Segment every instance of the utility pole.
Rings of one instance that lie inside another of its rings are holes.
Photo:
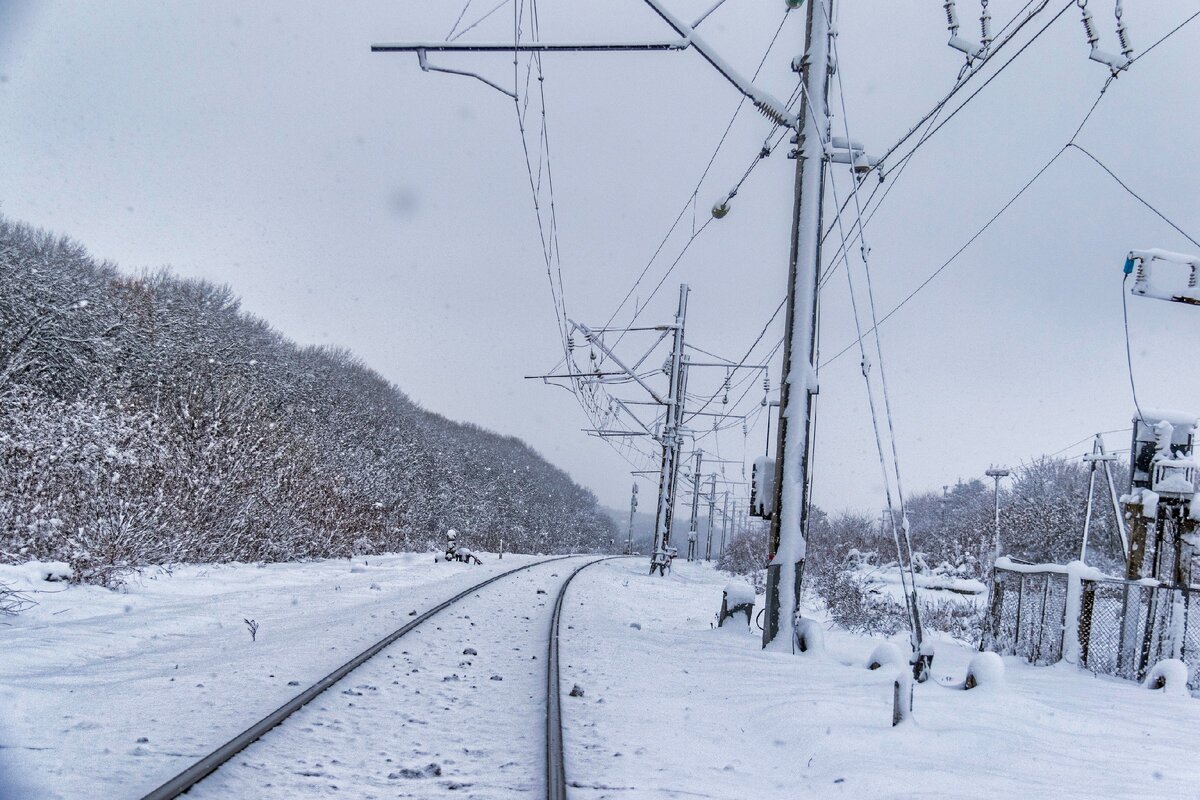
[[[818,390],[815,367],[817,314],[817,287],[820,265],[824,186],[824,141],[828,126],[827,96],[830,70],[829,23],[833,17],[835,0],[808,0],[806,50],[799,64],[804,89],[798,121],[792,239],[787,291],[787,307],[776,456],[778,464],[774,508],[769,537],[769,559],[762,645],[767,646],[782,632],[785,642],[791,642],[806,553],[809,457],[814,398]]]
[[[1001,555],[1000,524],[999,483],[1002,478],[1007,477],[1011,474],[1010,470],[1001,468],[990,468],[984,473],[994,479],[994,520],[993,543],[993,568],[989,575],[989,598],[994,591],[995,565]]]
[[[625,555],[632,555],[632,536],[635,513],[638,505],[638,485],[635,481],[632,485],[631,506],[627,539],[625,550]]]
[[[698,539],[698,516],[699,500],[701,489],[701,466],[704,452],[698,448],[694,453],[695,459],[692,476],[692,499],[688,540],[688,553],[687,558],[689,562],[695,559]]]
[[[708,527],[706,543],[706,550],[705,561],[711,561],[711,557],[715,509],[715,497],[716,475],[715,473],[710,476],[708,507]]]
[[[656,516],[654,547],[651,554],[652,564],[656,558],[665,557],[665,552],[670,542],[671,525],[679,465],[679,450],[682,444],[680,429],[683,416],[687,358],[684,354],[684,345],[687,302],[689,290],[687,284],[681,284],[677,314],[675,318],[673,345],[670,357],[670,384],[664,412],[664,420],[660,439],[662,451],[658,504]]]
[[[723,557],[726,544],[729,516],[729,491],[725,489],[722,517],[722,528],[720,544],[719,557]]]
[[[665,8],[660,0],[643,0],[679,37],[668,41],[612,42],[562,42],[518,41],[485,43],[448,41],[377,43],[370,46],[373,53],[414,53],[422,70],[470,76],[519,102],[519,85],[516,79],[511,90],[477,73],[430,64],[429,54],[480,52],[530,53],[568,52],[695,51],[764,115],[781,126],[797,131],[797,170],[787,302],[788,308],[781,393],[778,458],[782,461],[776,488],[775,519],[771,528],[767,619],[764,632],[764,644],[775,638],[781,618],[790,634],[804,560],[808,486],[807,472],[813,396],[817,393],[815,370],[816,293],[819,265],[825,152],[824,137],[828,128],[827,91],[831,68],[829,38],[835,0],[809,0],[807,12],[807,52],[794,65],[805,83],[800,115],[793,115],[784,103],[740,74],[695,30],[723,0],[689,24]],[[681,352],[687,288],[683,286],[675,329],[675,345],[671,359],[671,394],[660,437],[663,447],[658,510],[656,515],[654,560],[669,544],[680,438],[687,358]],[[733,191],[713,208],[718,218],[726,213]],[[799,8],[803,0],[787,0],[787,9]],[[847,158],[862,157],[851,146]],[[779,585],[793,587],[780,597]],[[789,390],[797,395],[792,409]],[[638,375],[626,370],[639,383]]]

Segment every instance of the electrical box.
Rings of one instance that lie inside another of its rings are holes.
[[[756,459],[752,466],[751,494],[750,499],[750,515],[756,517],[767,519],[773,518],[776,480],[776,462],[774,458],[764,456]]]

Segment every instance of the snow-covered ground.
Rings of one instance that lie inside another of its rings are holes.
[[[571,798],[744,798],[1052,796],[1085,797],[1200,796],[1193,744],[1200,739],[1200,704],[1066,667],[1036,668],[1008,658],[1006,685],[965,692],[927,684],[916,687],[913,722],[891,728],[891,674],[862,667],[876,641],[828,631],[824,656],[762,650],[750,632],[711,628],[727,578],[706,565],[680,563],[666,579],[648,577],[643,558],[601,563],[580,574],[565,598],[562,640],[563,711]],[[26,785],[15,797],[136,798],[408,619],[478,580],[532,559],[483,555],[484,565],[437,564],[423,554],[290,565],[195,567],[144,576],[124,593],[46,583],[37,608],[0,621],[0,761]],[[575,559],[503,579],[429,621],[253,746],[193,793],[199,797],[508,797],[542,792],[543,647],[554,591]],[[971,650],[940,641],[934,674],[960,681]],[[252,643],[244,618],[260,622]],[[577,683],[583,696],[565,694]]]
[[[25,784],[17,798],[137,798],[403,624],[413,610],[420,612],[486,577],[536,559],[509,554],[500,560],[482,553],[484,566],[434,562],[431,553],[295,564],[197,566],[178,568],[172,575],[150,570],[121,592],[46,583],[31,588],[22,569],[0,567],[0,580],[19,588],[43,590],[31,596],[40,604],[16,617],[0,618],[0,773],[6,770]],[[253,643],[244,619],[256,620],[260,628]]]
[[[1192,747],[1200,735],[1200,703],[1077,671],[1073,666],[1034,667],[1006,658],[1007,680],[1003,688],[956,691],[929,683],[915,687],[914,723],[891,728],[893,672],[863,668],[877,641],[828,631],[824,657],[760,650],[758,635],[708,627],[718,608],[724,577],[701,565],[676,563],[675,576],[658,584],[643,578],[641,563],[613,562],[585,571],[567,593],[593,607],[586,634],[564,643],[564,682],[576,681],[587,690],[584,699],[564,698],[568,777],[577,785],[575,798],[909,798],[1050,797],[1069,798],[1200,797],[1200,773]],[[933,673],[960,682],[973,651],[939,640]]]

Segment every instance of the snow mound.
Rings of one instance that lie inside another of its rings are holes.
[[[1180,696],[1188,696],[1188,666],[1180,659],[1166,659],[1157,662],[1149,672],[1143,685],[1145,688],[1155,690],[1162,689],[1165,694]]]
[[[814,620],[806,618],[796,620],[795,631],[795,645],[798,652],[814,655],[820,655],[824,653],[824,630],[820,624]]]
[[[873,670],[888,666],[901,666],[906,665],[908,661],[897,646],[890,642],[885,642],[878,645],[872,652],[866,664],[868,669]]]
[[[989,689],[1003,687],[1005,680],[1005,669],[1003,661],[999,655],[993,652],[981,652],[974,655],[969,663],[964,684],[965,689],[984,688]]]
[[[31,561],[24,564],[16,565],[0,565],[0,582],[11,584],[16,588],[25,587],[35,587],[39,584],[46,582],[66,582],[71,580],[73,576],[73,571],[69,565],[63,562],[49,562]]]
[[[738,582],[730,582],[724,586],[724,594],[728,607],[732,608],[738,605],[748,604],[753,605],[756,601],[756,596],[753,587],[746,583]]]

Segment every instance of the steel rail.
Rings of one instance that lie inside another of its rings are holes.
[[[563,583],[558,593],[553,610],[549,634],[546,694],[547,698],[546,715],[546,800],[567,800],[561,709],[561,693],[559,683],[559,626],[565,594],[571,582],[582,570],[601,562],[631,556],[610,556],[590,561],[575,568]]]
[[[503,572],[462,591],[421,614],[407,624],[382,639],[327,675],[271,713],[191,766],[143,796],[141,800],[172,800],[181,796],[229,760],[252,744],[312,700],[324,692],[381,651],[441,611],[494,582],[503,578],[528,569],[572,557],[560,556],[534,562]],[[572,573],[571,577],[584,567],[597,562],[589,562]],[[561,727],[558,734],[561,742]]]

